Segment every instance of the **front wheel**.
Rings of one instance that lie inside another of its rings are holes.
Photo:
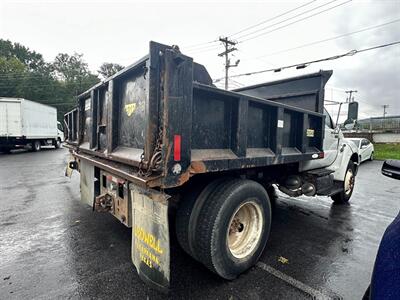
[[[345,178],[343,182],[343,189],[341,192],[331,196],[332,200],[336,203],[338,204],[342,204],[347,203],[350,199],[354,189],[355,181],[355,169],[354,162],[350,161],[347,167]]]
[[[232,179],[222,184],[215,190],[211,194],[206,200],[199,215],[196,230],[196,238],[194,249],[197,258],[209,269],[225,279],[231,280],[235,278],[240,274],[251,267],[257,262],[265,246],[269,236],[271,225],[271,206],[268,194],[264,188],[258,183],[254,181],[238,179]]]

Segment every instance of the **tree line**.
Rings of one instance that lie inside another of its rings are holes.
[[[59,53],[52,62],[46,62],[41,54],[31,50],[26,46],[6,40],[0,39],[0,97],[8,97],[23,98],[31,100],[56,107],[58,112],[58,120],[61,121],[65,113],[73,108],[76,104],[76,96],[80,94],[92,86],[100,81],[100,78],[106,78],[114,74],[124,67],[114,63],[103,63],[100,67],[96,74],[92,73],[83,58],[83,54],[76,53],[72,54],[63,53]]]

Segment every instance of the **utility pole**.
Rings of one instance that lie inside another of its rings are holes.
[[[228,90],[229,68],[233,67],[237,67],[240,61],[241,60],[237,60],[233,65],[230,64],[229,53],[230,53],[237,50],[237,48],[233,47],[238,43],[236,42],[228,39],[228,37],[220,37],[219,40],[220,41],[224,44],[225,50],[225,51],[217,55],[221,57],[225,55],[225,90]]]
[[[387,113],[386,110],[388,107],[389,109],[389,105],[385,104],[383,106],[382,104],[383,110],[383,118],[385,118]]]
[[[349,94],[349,96],[347,100],[346,98],[346,102],[353,102],[354,100],[354,96],[352,100],[352,95],[353,93],[357,93],[359,91],[355,90],[346,90],[348,91],[344,91],[348,94]]]

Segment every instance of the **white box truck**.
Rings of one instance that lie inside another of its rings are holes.
[[[21,98],[4,98],[0,97],[0,152],[9,152],[13,149],[29,147],[32,151],[40,151],[42,146],[53,145],[57,150],[60,146],[63,139],[63,133],[61,124],[57,120],[57,109],[53,107],[32,101]]]

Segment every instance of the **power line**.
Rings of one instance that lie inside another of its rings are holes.
[[[0,88],[5,87],[19,86],[28,87],[44,87],[46,86],[53,87],[57,84],[35,84],[31,82],[19,82],[15,84],[9,85],[11,84],[7,84],[7,82],[0,82]]]
[[[31,74],[27,73],[22,73],[24,74],[18,73],[9,73],[7,74],[0,74],[0,77],[28,77],[47,78],[52,79],[52,77],[47,77],[44,75],[32,73]]]
[[[323,10],[305,17],[283,25],[279,27],[273,29],[266,32],[263,32],[259,34],[249,38],[239,41],[239,43],[242,43],[259,37],[276,31],[294,24],[308,19],[315,16],[339,7],[352,1],[353,0],[348,0],[339,4]],[[247,35],[251,35],[255,33],[261,31],[259,30]],[[338,0],[334,0],[324,5],[326,5]],[[263,29],[262,30],[272,27],[270,26]]]
[[[258,26],[266,23],[297,10],[306,6],[316,1],[317,0],[313,0],[311,1],[306,3],[295,8],[268,19],[254,25],[245,28],[235,33],[231,34],[227,37],[229,38],[233,36],[249,30]],[[211,50],[216,48],[216,45],[211,45],[219,41],[218,39],[210,41],[207,42],[190,45],[185,47],[186,46],[181,47],[186,50],[188,50],[188,52],[200,50],[204,50],[211,51]],[[204,52],[202,51],[199,53]],[[193,48],[195,49],[190,49]]]
[[[343,34],[328,38],[308,43],[304,44],[294,47],[281,50],[267,54],[260,56],[256,57],[253,58],[255,59],[271,56],[295,50],[313,45],[337,39],[355,34],[379,28],[380,27],[386,26],[400,21],[400,19],[395,19],[395,20],[369,27],[355,31]]]
[[[237,81],[230,78],[229,77],[229,81],[235,84],[236,86],[241,87],[245,86],[246,85],[242,83]]]
[[[207,45],[219,42],[219,41],[220,40],[216,39],[211,41],[195,44],[194,44],[186,46],[183,46],[181,47],[185,49],[196,48],[200,46]]]
[[[290,20],[297,17],[325,6],[337,1],[339,0],[333,0],[329,2],[316,7],[296,15],[283,20],[252,32],[243,35],[238,37],[237,40],[247,36],[252,35],[256,33],[275,26],[282,23]],[[348,0],[348,1],[311,15],[307,17],[300,19],[290,23],[260,34],[238,42],[239,44],[244,42],[258,37],[278,30],[314,16],[335,8],[342,5],[352,1],[353,0]],[[209,52],[218,49],[218,45],[206,45],[208,46],[201,47],[197,49],[193,49],[194,52],[191,53],[191,55],[205,52]],[[279,16],[271,18],[272,20]],[[310,3],[315,1],[311,1]],[[303,7],[307,5],[303,5]],[[293,11],[297,9],[293,9]],[[191,52],[190,50],[187,52]]]
[[[191,55],[199,53],[207,52],[215,50],[219,48],[221,46],[219,45],[211,45],[213,46],[209,46],[202,48],[192,50],[184,51],[187,53],[191,54]]]
[[[305,11],[293,16],[287,17],[289,18],[284,19],[272,24],[262,28],[260,28],[256,30],[249,33],[244,34],[238,37],[237,38],[237,39],[241,39],[245,37],[256,33],[275,26],[298,17],[312,11],[316,10],[320,8],[328,5],[334,2],[339,1],[337,0],[331,0],[331,1],[318,6]]]
[[[231,76],[233,78],[258,74],[269,72],[279,72],[285,69],[296,67],[298,69],[302,69],[310,65],[310,64],[317,63],[325,61],[334,60],[344,57],[349,56],[354,56],[355,54],[373,50],[386,47],[392,46],[398,44],[400,44],[400,41],[396,41],[394,42],[380,45],[367,48],[359,50],[352,50],[345,53],[325,58],[310,61],[291,65],[282,67],[257,71],[245,73],[243,73]],[[224,78],[219,78],[214,81],[217,82]]]
[[[271,18],[265,20],[261,22],[251,26],[245,28],[235,33],[228,35],[228,37],[231,37],[239,34],[249,30],[258,26],[269,22],[283,16],[288,14],[299,9],[309,5],[317,0],[314,0],[289,10],[285,12]]]
[[[238,42],[238,43],[242,43],[246,41],[254,39],[258,37],[278,30],[299,22],[328,11],[352,1],[353,0],[349,0],[344,2],[316,13],[281,26],[273,29],[269,31],[261,33],[260,34]],[[299,16],[330,4],[339,0],[333,0],[329,2],[316,7],[296,15],[278,22],[257,30],[243,35],[238,37],[238,39],[248,36],[272,27],[274,26],[290,20]],[[192,55],[207,52],[213,51],[218,49],[218,45],[207,45],[205,46],[201,47],[191,50],[186,51]],[[207,43],[211,43],[211,41]],[[294,11],[295,9],[291,10]]]

